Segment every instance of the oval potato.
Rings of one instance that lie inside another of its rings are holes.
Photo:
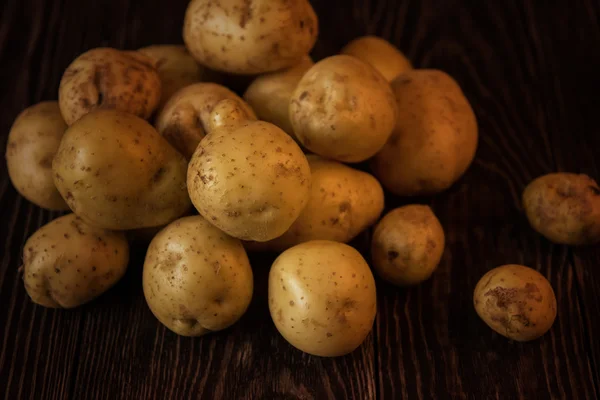
[[[384,39],[374,36],[365,36],[354,39],[341,50],[340,54],[350,55],[370,64],[376,69],[390,82],[399,75],[413,69],[411,63],[401,51],[393,45]]]

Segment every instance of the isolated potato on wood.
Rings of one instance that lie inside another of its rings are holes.
[[[84,115],[95,109],[101,108],[108,109],[115,109],[133,114],[147,120],[157,107],[161,96],[161,82],[153,60],[136,51],[125,51],[109,48],[95,48],[84,53],[78,57],[71,63],[62,76],[59,89],[59,104],[62,115],[68,125],[72,124]]]
[[[412,69],[411,63],[401,51],[389,42],[381,38],[374,36],[363,36],[353,40],[344,47],[340,53],[352,56],[370,64],[376,69],[390,82],[399,75]]]
[[[56,188],[52,176],[52,162],[67,126],[62,117],[57,102],[51,101],[36,104],[21,112],[14,122],[9,133],[6,151],[6,159],[8,172],[11,182],[20,194],[28,200],[41,207],[52,210],[69,210],[68,206]]]

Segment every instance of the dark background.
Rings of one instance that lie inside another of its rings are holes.
[[[582,172],[599,180],[600,135],[596,119],[600,113],[600,5],[596,0],[558,1],[517,0],[505,1],[414,0],[342,1],[312,0],[321,22],[321,35],[313,54],[317,59],[336,53],[350,38],[369,33],[383,36],[403,49],[417,67],[443,68],[461,84],[478,117],[481,141],[476,158],[466,175],[450,190],[434,198],[416,199],[433,207],[447,233],[447,247],[439,269],[431,280],[411,290],[396,289],[378,280],[378,313],[373,332],[358,350],[347,356],[334,359],[314,358],[292,348],[277,333],[269,317],[266,299],[266,276],[272,257],[253,258],[257,289],[249,312],[230,330],[201,338],[181,338],[162,327],[147,308],[140,288],[144,248],[135,249],[128,274],[115,288],[86,306],[71,311],[43,309],[29,302],[19,272],[22,245],[29,235],[59,214],[41,210],[20,197],[8,181],[5,162],[0,166],[0,391],[8,399],[156,398],[161,399],[205,398],[310,399],[432,398],[573,399],[598,398],[600,314],[600,247],[573,248],[551,244],[529,228],[519,203],[524,186],[536,176],[553,171]],[[4,153],[8,131],[18,112],[41,100],[56,99],[61,73],[76,56],[92,47],[105,46],[132,49],[152,44],[181,43],[181,27],[187,0],[128,0],[0,0],[0,150]],[[521,263],[540,270],[552,283],[559,303],[558,317],[550,332],[538,340],[524,344],[512,342],[494,333],[478,318],[472,307],[472,291],[478,279],[489,269],[507,263]],[[363,251],[368,244],[368,234],[354,243]],[[389,196],[388,207],[404,203]]]

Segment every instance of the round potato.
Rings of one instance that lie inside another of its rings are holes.
[[[548,280],[536,270],[520,265],[504,265],[491,270],[482,277],[476,286],[474,293],[474,305],[477,313],[488,326],[505,337],[518,341],[528,341],[536,339],[546,333],[552,325],[556,317],[557,311],[557,305],[554,292]]]
[[[289,113],[294,133],[301,144],[309,150],[322,156],[344,162],[361,162],[371,157],[381,149],[392,132],[396,119],[396,106],[393,93],[387,81],[371,66],[351,56],[337,55],[325,59],[317,63],[305,73],[295,90],[289,105]]]
[[[600,242],[600,189],[597,183],[587,175],[568,173],[552,173],[537,178],[526,187],[523,193],[523,205],[529,222],[534,229],[552,242],[570,245],[586,245]]]
[[[105,292],[121,279],[126,270],[129,258],[129,247],[123,233],[109,231],[88,225],[80,218],[73,214],[68,214],[52,221],[35,232],[26,242],[23,251],[23,278],[26,291],[34,303],[50,308],[74,308],[90,301]]]
[[[205,0],[192,0],[189,5],[185,17],[183,35],[187,47],[198,62],[216,70],[239,74],[257,74],[274,71],[293,66],[309,53],[315,43],[318,33],[318,19],[308,0],[221,0],[217,1]]]
[[[62,76],[59,89],[59,104],[62,115],[67,124],[70,125],[89,112],[98,108],[119,110],[133,114],[145,119],[149,118],[157,107],[161,97],[161,81],[152,59],[136,51],[125,51],[109,48],[95,48],[81,55],[71,63]]]
[[[229,99],[238,101],[250,119],[256,119],[254,112],[240,97],[226,87],[213,83],[199,83],[186,87],[177,92],[167,103],[158,116],[156,122],[156,128],[172,145],[188,159],[192,156],[202,138],[208,133],[208,122],[213,108],[222,100]]]
[[[371,65],[376,69],[390,82],[399,75],[412,69],[411,63],[401,51],[384,39],[374,36],[364,36],[356,39],[347,44],[341,51],[341,53],[355,57]]]
[[[300,63],[293,67],[284,70],[262,75],[256,78],[247,89],[243,97],[254,110],[259,119],[272,123],[282,129],[295,139],[295,137],[289,116],[289,103],[293,93],[304,74],[314,64],[310,57],[306,56]]]
[[[443,229],[439,221],[429,206],[419,205],[407,205],[393,210],[384,216],[375,229],[372,239],[372,253],[373,267],[382,278],[398,286],[406,286],[418,284],[428,279],[436,269],[441,259],[445,244],[445,237]]]
[[[345,244],[329,241],[310,241],[291,248],[282,253],[272,265],[269,276],[268,293],[270,313],[277,329],[287,341],[295,347],[307,353],[319,356],[332,357],[345,355],[358,348],[371,331],[376,313],[376,294],[375,281],[367,263],[356,250]]]
[[[228,236],[213,226],[200,216],[190,216],[172,222],[155,237],[149,246],[143,268],[143,288],[145,297],[149,307],[158,320],[175,333],[185,336],[200,336],[210,332],[222,330],[232,325],[244,314],[251,300],[253,292],[253,276],[249,261],[242,245],[238,240]]]
[[[67,130],[53,162],[54,183],[73,212],[92,225],[107,229],[126,230],[163,225],[176,219],[189,209],[191,205],[186,186],[187,161],[174,149],[145,121],[131,114],[116,110],[96,110],[84,116]]]
[[[315,155],[307,155],[311,171],[312,188],[308,203],[300,215],[288,230],[281,236],[268,242],[260,243],[252,242],[246,243],[246,247],[251,250],[258,250],[281,251],[298,244],[313,240],[328,240],[340,242],[348,242],[377,221],[384,207],[384,195],[382,187],[372,175],[349,167],[338,162],[327,160]]]
[[[68,210],[68,206],[56,188],[52,176],[52,161],[58,148],[67,126],[62,117],[57,102],[43,102],[25,109],[15,120],[9,133],[6,154],[7,169],[11,182],[20,194],[31,202],[43,208],[54,210]]]
[[[401,75],[391,83],[396,96],[399,114],[394,131],[384,147],[372,160],[372,168],[375,175],[388,190],[400,196],[409,196],[435,194],[448,188],[462,176],[473,160],[477,146],[478,138],[477,122],[471,106],[456,82],[444,72],[436,70],[413,70]]]

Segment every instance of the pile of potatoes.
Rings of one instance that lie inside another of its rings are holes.
[[[197,336],[227,328],[240,319],[252,299],[254,282],[247,251],[280,251],[269,272],[268,305],[275,326],[287,341],[302,351],[319,356],[340,356],[356,350],[371,331],[377,310],[376,282],[372,272],[399,288],[419,284],[433,275],[444,253],[445,231],[430,206],[414,204],[391,210],[383,217],[385,193],[398,196],[434,195],[448,189],[466,172],[475,155],[479,135],[475,114],[456,80],[440,70],[416,69],[394,45],[374,36],[357,38],[336,54],[316,62],[309,55],[318,35],[318,19],[308,1],[190,1],[182,31],[185,45],[156,45],[134,51],[109,48],[94,48],[74,59],[62,76],[57,101],[37,104],[19,114],[10,132],[6,155],[10,179],[23,197],[43,208],[70,212],[39,229],[25,244],[23,252],[23,280],[31,301],[46,307],[69,308],[80,306],[107,291],[125,274],[129,259],[129,241],[151,238],[143,268],[143,290],[150,310],[163,325],[180,335]],[[556,316],[556,300],[550,283],[534,269],[508,264],[486,273],[474,290],[475,310],[494,331],[514,340],[533,340],[549,330]],[[532,227],[551,241],[572,245],[596,243],[600,240],[600,188],[590,177],[558,172],[535,179],[523,192],[523,207]],[[372,226],[371,269],[364,257],[347,243]],[[226,74],[252,75],[255,79],[241,96],[224,86]]]

